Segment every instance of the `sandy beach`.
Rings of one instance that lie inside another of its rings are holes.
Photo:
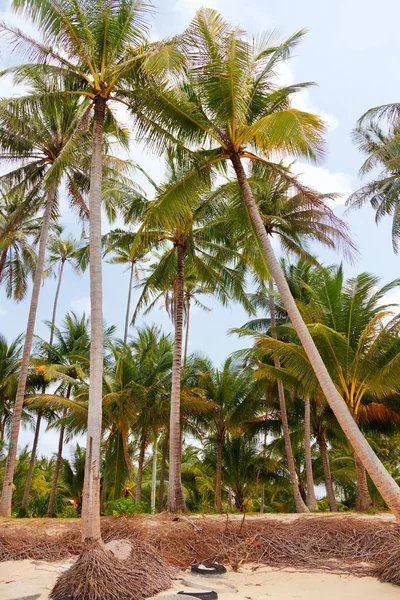
[[[238,589],[238,593],[225,593],[220,596],[225,600],[272,600],[276,599],[317,600],[338,600],[352,600],[356,599],[371,600],[394,600],[399,598],[399,589],[389,584],[383,584],[371,577],[355,577],[348,575],[340,575],[323,572],[305,572],[294,570],[275,570],[269,567],[244,565],[238,573],[228,572],[228,582],[235,585]],[[38,600],[46,600],[59,572],[69,567],[69,561],[54,563],[26,560],[0,563],[0,600],[15,600],[37,595]],[[170,591],[189,590],[189,587],[183,587],[180,581],[176,581]]]

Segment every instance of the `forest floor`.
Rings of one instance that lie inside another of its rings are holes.
[[[399,589],[389,584],[382,584],[372,577],[376,567],[400,546],[400,526],[390,514],[358,515],[352,513],[335,514],[289,515],[235,515],[194,515],[175,521],[173,515],[141,515],[130,518],[102,518],[103,540],[126,539],[134,543],[137,538],[146,543],[169,564],[182,570],[188,568],[194,562],[208,560],[222,563],[228,567],[228,580],[239,588],[236,594],[223,594],[224,600],[270,600],[275,598],[320,599],[323,594],[324,600],[353,598],[389,600],[399,597]],[[80,550],[80,521],[55,519],[0,519],[0,600],[14,600],[38,594],[44,600],[60,572],[69,566]],[[175,589],[183,589],[178,583],[174,582]]]

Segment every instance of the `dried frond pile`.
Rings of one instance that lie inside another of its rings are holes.
[[[236,570],[243,563],[256,563],[280,568],[287,567],[364,574],[373,574],[378,566],[393,560],[400,543],[400,526],[395,523],[370,519],[361,519],[350,517],[331,518],[317,517],[300,519],[288,522],[271,519],[250,519],[242,523],[236,520],[223,521],[210,519],[196,520],[202,531],[196,531],[189,523],[172,521],[171,517],[143,518],[121,519],[106,518],[102,520],[102,534],[105,542],[115,539],[127,539],[139,548],[139,542],[145,542],[165,563],[182,568],[199,561],[220,562]],[[34,522],[22,530],[3,527],[0,537],[0,560],[20,560],[26,558],[53,561],[64,559],[81,552],[79,521],[70,524],[58,534],[47,534],[45,528],[35,527]]]

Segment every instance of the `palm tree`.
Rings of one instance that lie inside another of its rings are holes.
[[[211,401],[214,409],[200,419],[206,426],[208,434],[215,438],[217,449],[216,473],[215,482],[215,494],[217,510],[222,514],[222,478],[223,456],[226,437],[246,421],[255,416],[260,407],[260,391],[258,383],[252,378],[250,370],[239,367],[232,358],[228,358],[223,365],[222,369],[213,369],[209,361],[200,361],[198,365],[198,385],[207,400]]]
[[[54,334],[54,328],[56,321],[57,308],[59,296],[65,264],[70,263],[75,271],[79,273],[79,267],[77,262],[78,250],[79,247],[76,241],[70,236],[65,239],[61,239],[62,228],[59,228],[58,235],[54,234],[49,238],[48,247],[49,255],[47,261],[49,270],[56,268],[58,281],[53,306],[49,344],[52,347]],[[23,512],[27,511],[29,495],[31,485],[37,450],[42,416],[42,409],[39,409],[37,414],[34,439],[31,454],[30,465],[25,486],[24,494],[21,506]],[[62,442],[59,442],[59,454],[61,458],[62,446]],[[42,392],[45,393],[45,387]],[[54,492],[53,504],[55,497]],[[50,513],[52,512],[52,507]]]
[[[182,45],[190,56],[186,79],[181,77],[175,85],[168,84],[155,89],[143,108],[147,120],[142,126],[143,136],[153,139],[160,127],[164,127],[178,140],[180,149],[185,143],[196,144],[205,150],[190,156],[195,168],[187,172],[180,185],[166,190],[158,203],[159,212],[170,222],[190,212],[193,199],[193,190],[199,187],[200,182],[209,178],[217,166],[229,161],[235,172],[252,226],[288,314],[310,359],[323,391],[339,422],[391,510],[400,517],[400,490],[365,439],[341,398],[334,384],[296,305],[274,252],[242,163],[244,159],[265,163],[271,170],[278,170],[284,175],[280,165],[272,162],[271,157],[280,154],[317,160],[322,154],[322,137],[325,129],[321,120],[315,116],[290,107],[290,96],[310,84],[293,85],[283,88],[276,88],[275,74],[277,65],[286,60],[303,35],[302,30],[283,42],[276,42],[269,37],[258,38],[254,43],[246,40],[239,29],[231,29],[215,10],[200,9],[182,37]],[[310,196],[311,192],[286,175],[302,194]],[[172,191],[175,198],[179,195],[180,202],[171,203]],[[157,119],[157,129],[152,125]]]
[[[306,306],[303,312],[310,332],[319,351],[331,367],[331,375],[339,392],[353,419],[357,424],[374,417],[378,409],[380,417],[389,420],[397,419],[396,414],[385,403],[398,393],[400,382],[397,363],[399,354],[398,339],[399,315],[386,322],[390,314],[390,306],[382,305],[382,299],[387,292],[400,282],[395,281],[377,290],[378,278],[365,273],[344,282],[342,268],[338,268],[321,271],[321,286],[314,289],[314,307]],[[258,338],[257,346],[272,356],[278,356],[286,367],[312,396],[318,397],[321,393],[321,387],[314,375],[310,361],[296,338],[292,336],[284,342],[263,336]],[[357,447],[353,446],[358,485],[357,509],[365,510],[371,505],[365,470],[359,457]],[[271,369],[266,365],[262,367],[266,375]]]
[[[23,299],[27,292],[29,275],[34,274],[37,258],[34,242],[40,232],[41,221],[37,216],[37,204],[34,202],[24,203],[24,190],[19,187],[13,190],[4,183],[0,188],[0,285],[5,284],[7,297],[19,301]]]
[[[4,336],[0,335],[0,442],[4,441],[6,429],[11,419],[12,409],[12,402],[17,384],[20,366],[20,362],[22,351],[22,335],[19,336],[9,344]]]
[[[10,515],[12,496],[12,485],[20,426],[20,422],[26,384],[38,303],[45,261],[47,241],[51,220],[56,210],[57,189],[63,175],[68,179],[75,180],[74,165],[70,162],[77,163],[76,141],[71,143],[86,108],[73,96],[67,98],[55,97],[50,100],[46,95],[47,85],[40,80],[33,80],[34,85],[43,92],[41,99],[36,102],[34,111],[29,111],[25,105],[20,106],[17,100],[10,100],[6,105],[2,105],[0,112],[0,159],[20,161],[21,166],[2,177],[9,185],[28,186],[23,206],[27,206],[37,197],[40,190],[45,193],[46,201],[42,219],[38,255],[32,292],[19,381],[14,407],[5,478],[4,479],[0,511],[4,515]],[[72,202],[81,205],[81,195],[76,187],[69,190]]]
[[[171,511],[186,510],[181,481],[181,451],[180,406],[184,315],[185,313],[185,277],[190,280],[194,279],[211,291],[225,304],[232,297],[251,309],[244,292],[244,273],[243,262],[234,247],[234,240],[228,241],[224,229],[209,209],[209,191],[205,198],[198,196],[197,205],[192,207],[192,213],[168,229],[159,226],[160,217],[157,199],[151,204],[145,216],[143,237],[157,244],[168,244],[167,248],[143,284],[143,291],[138,301],[133,319],[144,305],[154,306],[154,302],[169,289],[173,291],[171,307],[175,326],[169,435],[170,447],[168,497],[168,505]],[[173,188],[180,173],[172,163],[171,178],[167,185]],[[205,186],[205,193],[209,186]]]
[[[392,243],[394,252],[398,253],[398,243],[400,235],[399,201],[400,183],[400,129],[398,120],[394,120],[393,124],[389,126],[389,131],[382,129],[378,123],[369,120],[366,124],[363,117],[353,134],[354,140],[359,149],[367,157],[360,170],[360,175],[364,176],[377,168],[381,169],[379,175],[363,186],[349,197],[347,204],[351,208],[359,208],[368,202],[375,211],[375,220],[377,225],[384,216],[392,215]]]

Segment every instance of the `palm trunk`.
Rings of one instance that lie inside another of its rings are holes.
[[[389,508],[397,518],[400,518],[400,489],[378,458],[362,434],[337,390],[298,309],[272,247],[260,215],[244,170],[239,155],[233,153],[231,158],[243,195],[247,210],[261,244],[272,275],[276,283],[283,302],[292,324],[298,335],[326,398],[344,432]]]
[[[217,454],[216,477],[216,504],[218,513],[223,513],[222,504],[222,471],[223,449],[223,440],[218,440]]]
[[[189,331],[190,319],[190,297],[188,297],[186,301],[186,323],[185,338],[184,359],[184,369],[186,369],[188,350]]]
[[[367,511],[373,504],[369,491],[368,487],[367,476],[366,471],[362,463],[356,453],[354,451],[354,459],[356,471],[357,486],[356,511]]]
[[[152,474],[152,478],[151,499],[151,514],[155,514],[156,494],[157,469],[157,437],[155,434],[153,444],[153,455]]]
[[[142,483],[142,478],[144,459],[145,455],[146,443],[146,435],[142,434],[141,440],[139,457],[138,464],[138,468],[136,485],[135,500],[138,505],[141,501]]]
[[[290,481],[296,506],[296,512],[301,513],[310,512],[304,502],[300,493],[297,477],[294,459],[290,437],[289,425],[287,416],[285,394],[282,381],[278,380],[277,384],[280,407],[283,434],[288,465]],[[276,328],[276,324],[275,303],[273,295],[273,282],[270,280],[270,289],[269,300],[270,308],[271,330],[271,334],[274,339],[277,339]],[[278,359],[274,359],[275,368],[280,368],[280,363]]]
[[[264,514],[265,510],[265,484],[262,484],[261,489],[261,496],[260,509],[260,513],[263,514]]]
[[[176,295],[175,328],[173,358],[170,421],[169,483],[168,488],[168,509],[174,512],[180,510],[187,512],[181,481],[181,448],[180,399],[183,326],[184,279],[184,264],[185,252],[184,247],[180,244],[177,248],[177,264]]]
[[[42,417],[42,410],[38,409],[34,438],[31,454],[30,463],[23,497],[21,505],[23,516],[25,516],[27,510],[28,504],[29,494],[32,481],[37,449],[39,438],[41,421]]]
[[[165,437],[162,449],[162,457],[160,473],[159,491],[158,500],[158,511],[159,513],[163,512],[164,506],[164,488],[165,480],[166,462],[168,450],[169,440],[169,434],[168,430],[165,434]]]
[[[0,283],[1,281],[3,272],[6,261],[7,255],[7,250],[3,250],[0,256]]]
[[[323,437],[317,437],[317,441],[321,457],[324,475],[325,486],[331,512],[338,512],[338,509],[335,496],[330,469],[329,460],[326,441]]]
[[[3,485],[0,509],[0,516],[11,517],[11,512],[13,483],[16,461],[18,442],[25,391],[27,379],[38,304],[44,266],[46,249],[47,242],[52,210],[54,202],[57,184],[53,183],[48,191],[41,232],[37,262],[33,286],[21,365],[16,396],[14,405],[10,436],[8,453]]]
[[[107,483],[106,468],[104,468],[101,491],[100,504],[100,510],[101,514],[104,514],[105,510],[105,504],[107,500]]]
[[[309,510],[312,511],[318,511],[318,507],[315,492],[312,463],[311,444],[311,427],[310,404],[310,399],[308,395],[304,398],[305,408],[304,416],[305,458],[306,476],[307,484],[306,503]]]
[[[65,427],[62,423],[60,430],[58,449],[55,467],[53,477],[52,487],[47,511],[46,517],[49,518],[53,517],[54,504],[55,502],[58,484],[59,474],[61,466],[63,446],[64,440]]]
[[[28,505],[28,501],[32,480],[36,457],[42,414],[41,408],[38,413],[35,429],[35,434],[32,449],[28,474],[21,507],[25,513]],[[52,345],[54,337],[54,328],[56,320],[56,315],[60,290],[65,262],[65,260],[62,260],[60,265],[58,281],[53,306],[49,344]],[[45,386],[43,386],[42,393],[45,393]]]
[[[124,337],[124,341],[125,345],[127,343],[129,328],[129,322],[130,310],[131,302],[132,288],[134,272],[134,261],[132,261],[131,265],[129,282],[129,286],[127,302],[126,314],[125,323]]]
[[[85,545],[102,545],[100,526],[100,463],[102,427],[102,386],[103,364],[103,321],[102,298],[102,250],[101,227],[102,165],[102,142],[106,103],[104,99],[99,96],[94,100],[94,121],[93,128],[89,202],[90,206],[90,279],[91,325],[90,376],[87,441],[86,449],[85,475],[82,505],[82,538]]]

